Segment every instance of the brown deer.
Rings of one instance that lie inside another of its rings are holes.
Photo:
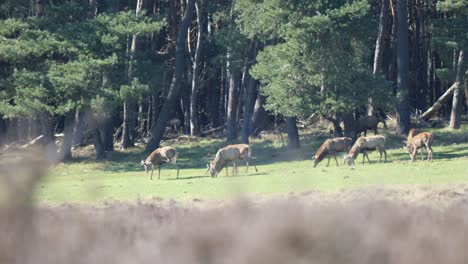
[[[335,158],[336,164],[338,167],[338,162],[336,158],[336,153],[343,152],[348,152],[351,147],[352,143],[352,139],[348,137],[338,137],[340,138],[327,139],[320,147],[312,158],[314,161],[314,167],[316,167],[327,155],[328,157],[328,162],[326,166],[328,167],[330,162],[330,156],[333,156]]]
[[[368,156],[367,151],[378,150],[380,155],[378,163],[380,163],[382,156],[382,152],[385,156],[385,163],[387,160],[387,154],[385,148],[386,137],[379,135],[372,136],[366,137],[363,136],[359,137],[349,152],[345,157],[345,161],[350,165],[354,164],[354,161],[357,157],[361,151],[363,155],[363,165],[366,157],[370,165],[371,163]]]
[[[422,132],[418,133],[416,129],[412,128],[409,132],[406,143],[411,160],[412,161],[414,161],[417,154],[418,149],[421,149],[421,160],[424,160],[423,152],[422,148],[425,148],[427,155],[427,159],[428,161],[432,161],[433,152],[432,147],[433,138],[433,134],[429,132]]]
[[[228,162],[233,162],[233,174],[237,174],[237,160],[241,158],[245,160],[247,166],[246,173],[248,172],[249,163],[252,163],[254,167],[256,172],[258,171],[255,164],[253,159],[251,157],[251,150],[248,144],[236,144],[234,145],[229,145],[223,148],[219,149],[213,161],[207,164],[207,170],[205,174],[209,171],[212,177],[216,177],[223,167],[226,167],[226,176],[228,176]]]
[[[356,131],[358,136],[363,132],[364,132],[364,136],[367,136],[367,130],[373,130],[375,135],[379,134],[377,128],[379,123],[383,123],[385,128],[387,127],[385,120],[375,116],[363,116],[365,117],[360,117],[357,121],[357,127]]]
[[[161,165],[165,163],[171,163],[175,165],[177,169],[177,179],[179,176],[179,168],[176,162],[178,155],[178,154],[175,148],[169,147],[162,147],[155,150],[149,155],[145,161],[141,160],[141,165],[143,165],[146,173],[150,172],[149,171],[149,166],[151,166],[151,175],[150,179],[152,180],[153,173],[155,164],[157,167],[158,165],[158,180],[160,179],[160,175]]]

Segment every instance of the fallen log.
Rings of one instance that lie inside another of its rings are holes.
[[[436,102],[428,109],[421,115],[421,118],[427,121],[429,119],[437,112],[450,97],[453,92],[457,89],[459,88],[460,84],[459,82],[455,82]]]
[[[204,135],[216,132],[217,131],[224,129],[226,127],[225,123],[224,125],[214,128],[208,129],[210,130],[201,131],[202,135]]]

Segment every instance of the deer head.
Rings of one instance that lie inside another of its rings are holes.
[[[149,164],[142,160],[141,159],[141,164],[144,168],[146,173],[148,173],[149,169],[149,167],[151,164],[150,162]]]

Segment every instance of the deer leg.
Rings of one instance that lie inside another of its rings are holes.
[[[161,165],[159,165],[158,168],[158,181],[160,179],[160,175]]]
[[[226,162],[226,177],[228,177],[228,164]]]
[[[371,163],[371,162],[368,156],[367,152],[365,152],[365,156],[367,159],[369,163],[370,165]]]
[[[244,156],[243,158],[246,163],[246,168],[247,166],[246,171],[246,175],[248,173],[249,163],[249,162],[248,158]]]
[[[379,154],[380,154],[378,162],[379,164],[381,161],[382,155],[382,151],[383,150],[379,149]]]
[[[256,173],[257,172],[259,171],[257,169],[256,166],[254,159],[249,157],[250,164],[251,163],[252,163],[254,167]]]
[[[234,159],[233,163],[235,174],[236,175],[238,175],[238,171],[236,159],[235,161]]]
[[[330,162],[330,156],[328,156],[328,162],[326,166],[328,167]]]
[[[339,166],[336,156],[336,155],[335,153],[334,158],[336,162],[337,168]]]
[[[387,161],[387,154],[385,149],[383,149],[383,150],[385,157],[385,164]]]
[[[432,161],[432,156],[433,152],[431,146],[427,144],[426,143],[427,158],[428,162],[429,160]]]
[[[363,161],[362,163],[364,166],[365,162],[365,156],[366,152],[364,151],[362,151]]]
[[[411,161],[414,162],[414,159],[417,153],[417,147],[415,146],[412,152],[411,157]]]
[[[153,173],[154,169],[154,165],[152,163],[151,167],[152,171],[151,172],[150,180],[152,180]]]
[[[179,177],[179,170],[180,170],[178,165],[176,163],[175,167],[176,165],[177,173],[177,180]]]

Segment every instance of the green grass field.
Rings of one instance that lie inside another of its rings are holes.
[[[251,142],[258,169],[256,174],[252,166],[246,175],[244,163],[240,163],[238,176],[231,176],[232,166],[229,172],[230,176],[226,178],[224,169],[215,179],[204,175],[205,164],[212,158],[219,147],[223,146],[224,142],[217,140],[204,140],[197,143],[174,144],[164,143],[176,147],[180,153],[178,162],[181,167],[180,178],[176,180],[176,170],[168,164],[161,171],[161,180],[157,181],[157,170],[152,182],[138,162],[149,154],[137,147],[129,151],[111,153],[107,160],[98,162],[84,158],[77,158],[71,162],[58,165],[50,170],[50,175],[41,182],[37,191],[36,200],[41,203],[84,202],[95,202],[107,200],[134,200],[138,198],[144,199],[152,197],[171,198],[184,201],[194,199],[222,199],[247,194],[274,194],[314,190],[337,191],[343,188],[350,188],[371,185],[434,184],[468,182],[468,125],[458,132],[445,129],[434,129],[435,138],[434,147],[434,163],[422,162],[419,155],[417,162],[411,163],[402,142],[403,138],[384,131],[388,139],[388,163],[377,165],[378,153],[373,152],[370,156],[374,163],[370,165],[362,165],[362,155],[358,157],[356,166],[352,167],[343,164],[341,158],[339,168],[332,159],[328,168],[324,159],[315,169],[310,158],[325,138],[324,134],[316,133],[305,134],[301,136],[303,143],[301,151],[292,153],[281,147],[281,143],[275,140],[256,140]]]

